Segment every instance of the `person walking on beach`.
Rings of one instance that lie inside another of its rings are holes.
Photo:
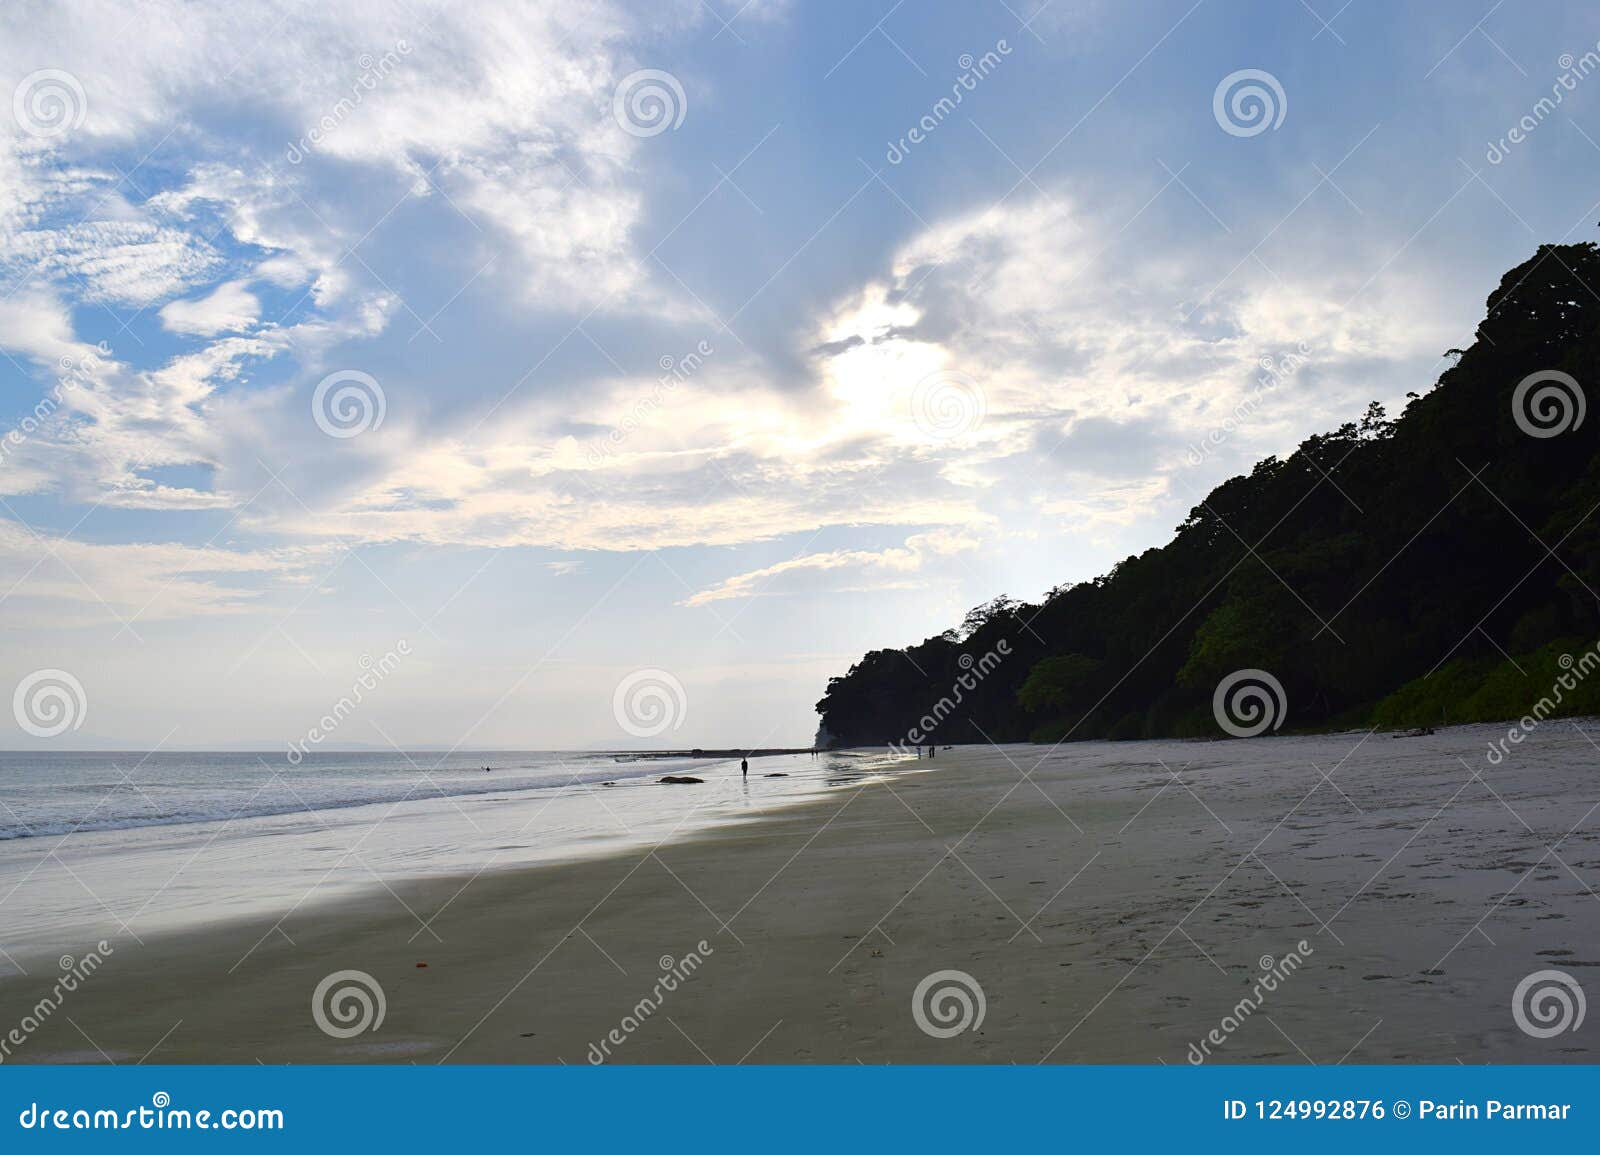
[[[748,775],[748,759],[744,757],[741,761],[741,771],[743,779],[747,779]]]

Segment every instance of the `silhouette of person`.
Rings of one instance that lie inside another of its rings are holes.
[[[741,769],[742,777],[747,778],[748,774],[748,759],[741,759]]]

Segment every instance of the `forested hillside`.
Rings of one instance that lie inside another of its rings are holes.
[[[1583,387],[1600,377],[1600,251],[1592,244],[1546,246],[1502,279],[1467,350],[1451,350],[1456,363],[1392,421],[1378,408],[1218,486],[1179,526],[1171,543],[1128,558],[1097,580],[1052,590],[1039,605],[999,598],[973,611],[959,627],[903,650],[874,650],[829,685],[817,708],[832,742],[854,746],[903,741],[911,731],[942,742],[1221,735],[1211,701],[1219,681],[1241,668],[1267,670],[1284,686],[1288,730],[1342,724],[1420,725],[1518,715],[1547,690],[1560,653],[1591,648],[1600,634],[1600,454],[1600,418],[1583,420]],[[1003,640],[1010,652],[980,679],[968,669]],[[1572,376],[1579,388],[1548,381],[1517,389],[1531,375],[1553,370]],[[922,722],[943,699],[931,732]]]

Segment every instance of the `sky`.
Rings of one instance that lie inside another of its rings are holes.
[[[0,692],[0,748],[202,748],[251,744],[560,748],[808,745],[825,683],[868,649],[919,642],[999,593],[1031,600],[1162,543],[1213,485],[1383,402],[1394,413],[1467,343],[1499,276],[1545,242],[1593,241],[1600,216],[1600,17],[1580,4],[1031,0],[436,3],[9,3],[0,8],[0,255]]]

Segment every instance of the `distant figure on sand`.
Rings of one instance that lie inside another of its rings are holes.
[[[928,754],[929,759],[936,757],[937,749],[937,745],[930,744]]]
[[[742,777],[747,779],[748,773],[748,761],[746,757],[745,759],[741,759],[741,769]]]

